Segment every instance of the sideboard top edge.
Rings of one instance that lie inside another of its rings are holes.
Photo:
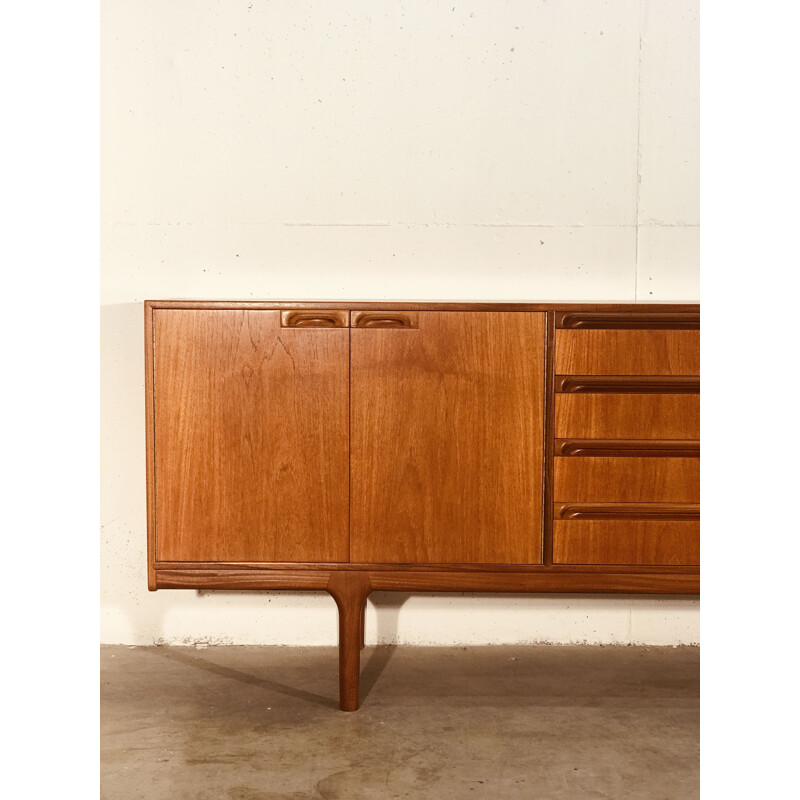
[[[145,308],[152,309],[223,310],[227,309],[256,310],[283,310],[308,309],[398,311],[426,310],[433,311],[558,311],[650,311],[654,312],[667,311],[700,312],[700,305],[696,303],[656,303],[649,301],[627,302],[562,302],[483,302],[435,301],[342,301],[266,300],[262,301],[204,300],[144,300]]]

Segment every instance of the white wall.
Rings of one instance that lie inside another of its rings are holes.
[[[146,591],[143,300],[147,298],[249,299],[582,300],[698,300],[699,204],[698,16],[696,0],[451,1],[386,4],[357,0],[294,2],[288,0],[104,0],[102,7],[102,642],[132,644],[217,642],[287,644],[335,644],[335,605],[326,594]],[[565,596],[412,595],[377,593],[368,609],[368,640],[426,643],[566,642],[679,644],[699,642],[699,603],[692,598]]]

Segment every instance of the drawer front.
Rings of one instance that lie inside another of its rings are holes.
[[[555,370],[558,375],[661,375],[694,376],[699,375],[699,330],[607,330],[557,329],[555,340]]]
[[[555,398],[555,438],[642,439],[700,439],[700,403],[698,394],[586,394],[556,393]]]
[[[662,566],[679,565],[692,566],[700,563],[700,521],[634,520],[555,520],[553,528],[553,564]]]
[[[556,457],[554,461],[554,501],[562,503],[596,502],[617,503],[699,503],[700,458],[605,457]]]

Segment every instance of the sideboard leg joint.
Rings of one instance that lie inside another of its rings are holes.
[[[356,711],[360,705],[359,691],[360,653],[363,642],[363,617],[366,601],[371,591],[370,579],[367,573],[357,572],[333,571],[326,588],[336,602],[339,614],[339,669],[340,709],[344,711]]]

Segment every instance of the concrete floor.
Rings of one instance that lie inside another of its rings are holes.
[[[453,648],[386,647],[366,649],[362,654],[362,709],[350,714],[337,711],[337,656],[334,648],[224,647],[195,648],[106,646],[101,649],[102,709],[101,797],[105,800],[306,800],[381,800],[385,798],[480,800],[612,798],[642,800],[688,800],[699,796],[699,652],[698,648],[520,646]]]

